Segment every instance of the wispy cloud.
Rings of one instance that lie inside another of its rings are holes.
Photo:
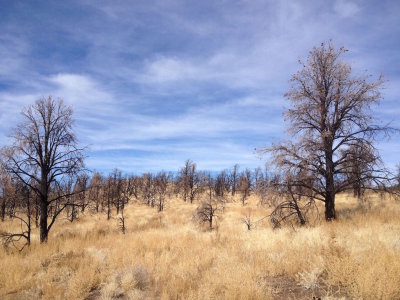
[[[300,3],[293,1],[199,1],[190,3],[172,0],[163,0],[131,3],[120,1],[71,1],[68,5],[58,2],[8,4],[0,9],[0,25],[2,29],[0,40],[0,138],[4,138],[10,128],[18,122],[20,109],[38,98],[50,95],[62,98],[74,107],[77,132],[81,141],[91,145],[88,162],[90,168],[109,170],[115,167],[137,172],[160,169],[175,170],[188,158],[195,159],[202,168],[213,170],[226,168],[236,163],[251,167],[260,166],[264,163],[253,153],[253,149],[283,138],[286,133],[281,111],[288,105],[282,97],[288,86],[290,77],[298,68],[297,60],[306,56],[311,47],[329,39],[339,46],[345,45],[349,50],[348,61],[352,63],[356,73],[366,70],[375,75],[384,72],[388,83],[384,92],[385,99],[375,113],[383,119],[396,121],[395,114],[400,108],[397,99],[397,87],[400,77],[396,63],[400,59],[398,35],[400,30],[400,4],[393,1],[334,1],[328,4],[313,0]],[[396,153],[384,150],[384,159],[391,164],[396,160]],[[394,138],[390,147],[398,145]]]
[[[359,7],[356,3],[349,1],[341,0],[339,0],[335,2],[334,9],[336,13],[340,16],[345,18],[352,17],[359,12],[360,8]]]

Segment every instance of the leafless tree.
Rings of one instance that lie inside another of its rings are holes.
[[[212,199],[215,194],[215,181],[209,172],[204,174],[204,181],[205,189],[207,193],[210,200]]]
[[[7,207],[9,202],[9,199],[13,197],[14,191],[13,192],[14,187],[12,183],[12,179],[10,175],[3,169],[0,169],[0,196],[1,206],[0,217],[2,222],[4,222],[6,214]]]
[[[208,197],[206,196],[201,202],[199,206],[197,208],[194,215],[194,219],[200,224],[208,223],[210,231],[211,230],[212,230],[216,219],[220,217],[224,210],[224,200],[219,197]]]
[[[77,194],[73,193],[76,192],[80,192],[78,191],[78,187],[79,186],[74,183],[74,178],[70,177],[68,177],[61,185],[60,183],[58,190],[62,193],[66,194],[65,200],[70,204],[66,207],[66,212],[68,220],[72,223],[73,222],[77,219],[78,219],[79,206]]]
[[[314,47],[310,53],[306,63],[300,62],[302,69],[291,78],[292,86],[285,95],[291,101],[291,108],[286,111],[285,118],[290,123],[289,132],[292,136],[291,141],[275,145],[266,150],[273,153],[275,163],[281,168],[282,172],[290,172],[295,168],[301,168],[311,173],[314,179],[312,187],[307,181],[296,180],[294,184],[313,194],[313,199],[325,202],[325,220],[331,220],[336,218],[335,204],[335,194],[351,189],[356,182],[371,182],[370,188],[380,188],[387,184],[389,175],[382,163],[378,152],[374,145],[376,139],[390,133],[391,127],[373,124],[376,120],[371,110],[371,106],[378,103],[381,97],[380,91],[383,81],[381,76],[375,81],[369,81],[367,75],[358,77],[352,75],[351,67],[342,61],[342,55],[347,51],[343,48],[335,49],[332,43],[326,44],[322,43],[320,47]],[[356,179],[348,174],[355,164],[366,166]],[[368,156],[352,151],[355,145],[369,150]]]
[[[142,182],[143,180],[142,187],[142,194],[144,202],[148,205],[154,207],[155,203],[155,197],[154,180],[153,175],[150,173],[145,173],[146,174],[143,174]]]
[[[239,179],[239,190],[241,193],[241,201],[243,206],[245,206],[247,199],[248,195],[249,196],[251,188],[251,171],[248,169],[247,169],[241,173]]]
[[[87,207],[89,203],[87,199],[87,195],[88,185],[89,176],[85,173],[83,173],[78,176],[76,184],[76,190],[79,200],[82,214],[83,212],[84,214],[86,207]]]
[[[10,244],[20,251],[22,251],[26,246],[30,246],[31,242],[31,223],[32,209],[31,193],[29,188],[25,184],[18,180],[15,183],[15,196],[20,199],[18,207],[19,209],[13,211],[13,215],[11,217],[20,221],[20,232],[0,232],[0,237],[2,241],[3,246],[7,248]],[[20,241],[23,240],[24,242]]]
[[[248,209],[246,215],[241,219],[242,221],[246,226],[249,231],[255,227],[255,223],[252,217],[251,211],[252,210]]]
[[[349,147],[348,152],[348,160],[343,164],[345,169],[347,167],[346,173],[347,179],[352,183],[353,195],[359,199],[357,200],[361,200],[367,187],[371,185],[371,180],[374,175],[372,172],[373,168],[370,168],[371,164],[375,164],[374,163],[376,159],[374,153],[374,149],[363,144],[355,143]]]
[[[119,226],[121,230],[122,233],[125,234],[127,229],[126,226],[126,216],[124,214],[124,209],[121,209],[121,214],[119,218]]]
[[[177,182],[177,184],[179,188],[178,190],[182,191],[184,201],[186,202],[189,197],[190,191],[190,183],[191,171],[195,170],[196,167],[193,168],[193,162],[190,160],[186,160],[184,167],[181,168],[179,172],[179,176]]]
[[[15,128],[11,137],[14,141],[13,145],[3,150],[5,161],[5,169],[12,175],[17,177],[34,192],[38,195],[40,206],[40,243],[47,242],[49,232],[57,217],[69,203],[65,203],[52,213],[50,224],[48,223],[49,209],[51,205],[66,195],[57,195],[52,191],[57,187],[57,183],[66,176],[71,176],[76,174],[83,168],[83,149],[78,147],[77,140],[73,131],[72,108],[65,105],[62,100],[57,100],[50,98],[37,100],[34,104],[23,110],[22,115],[25,120]]]
[[[273,187],[275,188],[276,194],[281,200],[281,201],[275,203],[273,211],[270,216],[270,220],[274,228],[279,228],[284,223],[293,225],[294,222],[304,226],[308,221],[308,216],[312,213],[318,217],[318,211],[314,199],[314,193],[312,189],[306,188],[300,183],[306,181],[308,186],[314,186],[314,181],[313,174],[306,171],[302,166],[290,172],[285,172],[284,176],[279,176],[279,180],[275,181]]]
[[[185,203],[189,198],[190,203],[193,203],[197,194],[200,192],[202,180],[201,174],[197,171],[197,167],[195,163],[190,160],[187,160],[184,165],[179,172],[179,175],[177,181],[177,185],[178,189],[176,190],[182,191]]]
[[[90,184],[88,190],[89,196],[89,202],[92,203],[94,211],[98,213],[100,209],[101,197],[102,199],[101,195],[102,191],[104,194],[103,179],[100,173],[96,172],[95,171],[90,181]]]
[[[131,188],[132,194],[135,198],[137,200],[139,196],[140,187],[141,185],[141,180],[139,176],[130,176],[129,179],[131,183]]]
[[[267,171],[267,167],[266,166],[264,171],[260,168],[255,169],[254,174],[254,179],[255,183],[254,186],[254,190],[255,194],[259,197],[261,206],[268,204],[267,205],[271,206],[275,196],[274,190],[271,183],[272,181]]]
[[[168,184],[169,180],[168,179],[168,175],[163,171],[162,171],[157,174],[155,178],[155,182],[154,186],[157,199],[157,207],[159,212],[163,211],[164,209],[166,198],[166,193],[168,188]]]
[[[224,198],[223,197],[225,196],[225,192],[229,191],[230,186],[230,182],[229,177],[226,171],[224,170],[222,170],[217,176],[215,180],[215,190],[216,196]],[[237,187],[238,182],[234,185]]]
[[[112,179],[112,201],[114,204],[116,208],[117,212],[117,214],[119,214],[122,203],[123,184],[123,180],[122,173],[119,169],[114,169],[111,175]]]
[[[238,173],[239,165],[237,164],[235,164],[231,172],[231,176],[232,196],[235,196],[237,186],[238,178]]]
[[[111,175],[110,174],[107,178],[105,186],[107,192],[103,193],[107,196],[105,197],[107,200],[106,204],[107,206],[107,220],[110,220],[111,218],[111,212],[113,196],[113,179]]]

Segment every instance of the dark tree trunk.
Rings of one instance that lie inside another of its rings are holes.
[[[85,193],[84,191],[82,197],[81,195],[82,199],[82,203],[81,212],[84,213],[86,207],[85,200]]]
[[[37,203],[37,199],[36,197],[35,204],[35,224],[36,228],[39,227],[39,215],[40,217],[39,209],[40,211],[39,204]]]
[[[110,193],[111,193],[110,189],[111,189],[110,183],[109,181],[108,188],[107,203],[107,220],[110,220],[111,216],[111,201],[110,197],[111,197]]]
[[[325,218],[328,222],[329,221],[336,219],[335,204],[335,196],[334,175],[334,170],[332,158],[332,151],[326,151],[326,177],[325,175],[326,183],[326,187],[325,208]]]
[[[335,194],[333,193],[328,193],[325,202],[325,219],[328,221],[336,219],[335,206]]]
[[[303,216],[297,203],[296,201],[295,203],[295,207],[297,215],[301,225],[305,225],[306,223],[306,222]]]
[[[1,207],[1,221],[4,222],[6,209],[6,195],[3,195]]]
[[[40,243],[42,243],[47,242],[48,238],[48,223],[47,225],[48,219],[48,210],[47,197],[45,196],[41,196],[40,207]]]
[[[28,189],[27,196],[27,233],[26,237],[27,241],[27,245],[30,246],[31,242],[31,199],[29,190]]]

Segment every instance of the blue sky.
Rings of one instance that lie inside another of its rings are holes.
[[[344,46],[349,50],[345,58],[353,67],[354,74],[362,74],[366,70],[375,78],[383,73],[387,82],[383,91],[384,99],[379,107],[374,108],[376,114],[384,121],[399,127],[400,96],[400,1],[168,1],[11,1],[0,0],[0,144],[8,144],[7,133],[20,119],[21,108],[44,96],[60,97],[73,106],[78,138],[84,144],[90,145],[87,167],[107,172],[116,167],[126,172],[139,173],[146,171],[177,170],[187,158],[197,162],[199,168],[213,171],[229,168],[238,162],[241,167],[260,167],[266,162],[254,153],[254,149],[287,138],[282,113],[287,104],[283,96],[288,88],[290,76],[299,68],[298,59],[305,58],[312,47],[330,39],[338,46]],[[400,160],[399,135],[390,140],[379,142],[379,147],[386,164],[393,168]]]

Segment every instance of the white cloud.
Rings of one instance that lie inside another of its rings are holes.
[[[337,0],[334,5],[334,11],[340,16],[344,18],[349,18],[354,16],[360,11],[360,7],[355,3],[350,1],[342,0]]]
[[[156,59],[147,65],[147,72],[146,79],[150,81],[154,81],[158,83],[183,80],[192,79],[201,75],[201,70],[192,65],[188,62],[175,58],[161,57]]]

